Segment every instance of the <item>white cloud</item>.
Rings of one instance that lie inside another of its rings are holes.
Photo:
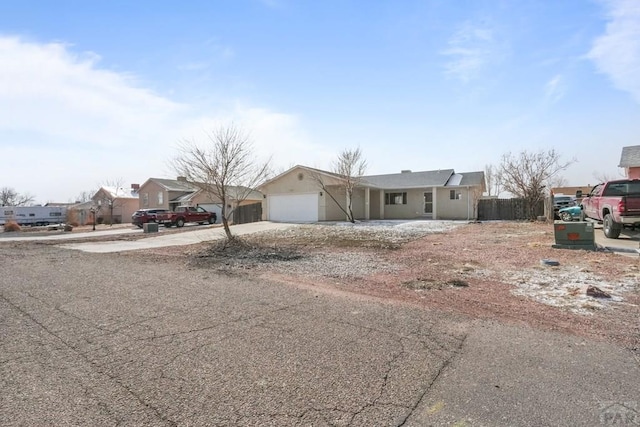
[[[559,101],[564,97],[565,91],[565,85],[564,80],[561,75],[556,75],[550,80],[546,83],[545,88],[545,97],[548,102],[555,103]]]
[[[477,26],[469,22],[462,24],[448,42],[448,48],[441,53],[451,59],[445,65],[446,74],[454,77],[466,83],[477,77],[482,70],[489,62],[494,55],[495,47],[493,31],[491,29]]]
[[[608,75],[616,88],[631,93],[636,101],[640,103],[640,0],[608,0],[603,2],[607,10],[608,24],[607,22],[605,33],[595,40],[587,57],[593,61],[600,72]]]
[[[37,203],[52,200],[65,201],[110,179],[122,178],[127,182],[142,182],[152,176],[174,176],[168,164],[179,141],[185,138],[202,138],[213,123],[229,120],[240,122],[252,131],[257,151],[261,154],[273,153],[279,162],[301,163],[315,159],[314,150],[295,116],[274,112],[269,109],[237,104],[234,100],[216,103],[228,107],[222,112],[201,106],[181,104],[156,94],[142,86],[133,76],[101,68],[99,55],[91,53],[77,54],[66,44],[28,42],[16,37],[0,37],[0,137],[4,159],[0,174],[0,185],[14,187],[18,192],[35,194]]]

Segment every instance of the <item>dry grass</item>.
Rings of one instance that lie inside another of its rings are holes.
[[[14,221],[10,220],[11,221],[7,221],[4,226],[4,231],[7,232],[16,232],[21,231],[21,228],[19,224]]]

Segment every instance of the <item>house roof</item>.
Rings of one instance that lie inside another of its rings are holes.
[[[263,200],[263,195],[259,191],[251,190],[250,188],[241,186],[228,186],[226,188],[227,196],[232,200],[242,199],[243,200]],[[199,194],[204,191],[200,189],[195,192],[184,194],[171,200],[170,202],[174,203],[178,202],[181,203],[189,201],[195,198]]]
[[[258,186],[258,189],[262,189],[267,185],[273,182],[290,173],[296,169],[303,169],[314,174],[331,178],[338,179],[343,178],[338,174],[331,172],[306,166],[300,165],[296,165],[272,178],[264,182]]]
[[[444,170],[414,172],[404,172],[393,174],[362,176],[362,185],[386,189],[416,188],[445,186],[454,173],[454,169],[446,169]]]
[[[474,172],[468,172],[458,173],[463,176],[459,184],[461,186],[480,186],[485,187],[485,175],[483,171],[478,171]]]
[[[619,167],[636,167],[640,166],[640,144],[635,146],[631,146],[623,147],[622,150],[620,162]]]
[[[103,191],[107,193],[109,197],[114,199],[119,198],[123,198],[138,199],[138,192],[135,190],[130,188],[118,187],[102,186],[99,191]]]
[[[149,178],[142,186],[146,185],[150,181],[155,183],[163,187],[167,191],[192,192],[196,192],[197,188],[189,182],[175,179]]]

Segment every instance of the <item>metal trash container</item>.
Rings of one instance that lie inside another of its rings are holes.
[[[146,233],[157,233],[159,230],[158,224],[156,223],[147,223],[143,224],[143,232]]]
[[[555,245],[553,245],[554,248],[573,249],[595,250],[596,248],[595,242],[594,225],[592,222],[575,222],[555,221],[554,224]]]

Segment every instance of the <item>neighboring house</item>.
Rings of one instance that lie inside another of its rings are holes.
[[[355,190],[352,199],[352,207],[355,218],[360,220],[379,219],[407,219],[418,218],[441,219],[471,219],[477,216],[477,201],[485,190],[484,172],[455,173],[453,169],[416,172],[407,171],[393,174],[364,176]],[[346,193],[341,185],[340,176],[330,172],[298,165],[268,181],[258,188],[265,196],[263,207],[263,219],[274,221],[308,222],[325,221],[343,221],[346,217],[338,203],[344,208],[347,204]],[[333,198],[320,189],[317,179],[321,179]]]
[[[139,208],[161,208],[173,210],[178,206],[200,206],[211,212],[215,212],[218,218],[221,218],[221,207],[220,200],[212,200],[208,194],[189,182],[184,177],[179,177],[175,180],[169,179],[149,178],[145,183],[140,186],[140,191]],[[261,203],[263,200],[263,195],[256,191],[251,191],[244,187],[228,187],[227,192],[229,199],[227,210],[229,212],[239,206],[256,203]],[[239,203],[235,201],[239,199],[243,200]]]
[[[95,207],[93,200],[85,202],[76,203],[68,207],[67,214],[68,218],[68,222],[77,222],[78,225],[82,225],[93,224],[94,219],[93,216],[94,211],[91,209]]]
[[[155,208],[159,208],[172,210],[176,207],[182,204],[182,198],[189,196],[196,192],[197,188],[188,182],[182,176],[177,179],[172,179],[150,178],[141,185],[139,189],[139,209]]]
[[[138,196],[139,184],[132,184],[130,188],[104,186],[100,188],[92,198],[95,207],[96,223],[114,224],[131,222],[131,216],[138,208]]]
[[[640,179],[640,144],[635,146],[631,146],[623,147],[622,151],[621,156],[619,167],[624,168],[627,178],[632,179]]]

